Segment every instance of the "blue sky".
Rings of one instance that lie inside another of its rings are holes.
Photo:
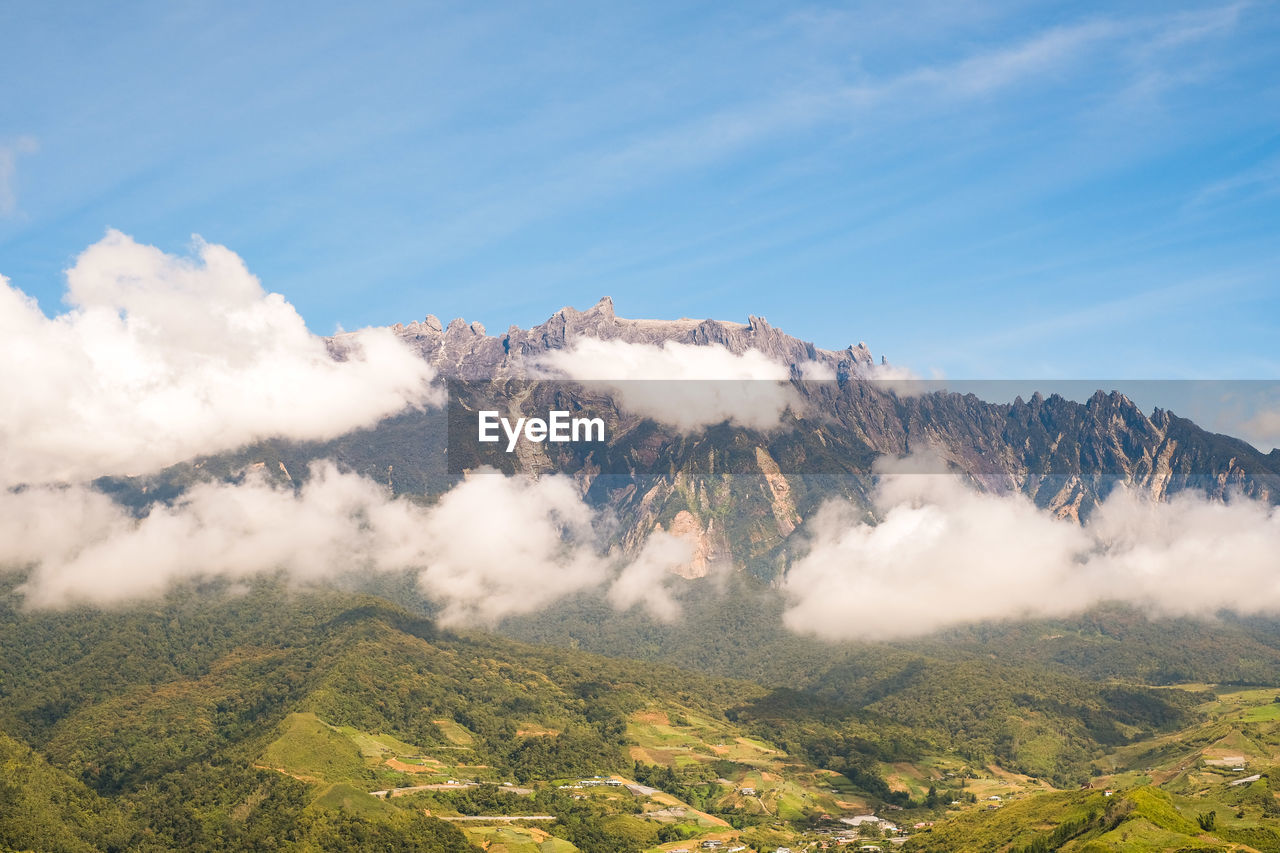
[[[1280,378],[1280,3],[716,3],[712,4],[268,4],[159,2],[0,4],[0,273],[57,313],[64,269],[110,226],[169,251],[187,251],[194,233],[239,252],[268,289],[284,293],[317,332],[419,319],[428,313],[483,321],[491,331],[539,322],[564,303],[584,308],[609,293],[623,316],[767,317],[774,325],[833,349],[861,340],[893,362],[954,377]]]

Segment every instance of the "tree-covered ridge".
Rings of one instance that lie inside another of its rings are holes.
[[[912,853],[977,853],[997,850],[1006,853],[1106,853],[1117,850],[1150,851],[1280,851],[1280,822],[1246,819],[1245,811],[1229,801],[1242,799],[1241,794],[1216,791],[1201,801],[1191,801],[1156,788],[1142,787],[1120,791],[1093,790],[1047,794],[988,810],[975,810],[933,826],[909,839],[904,848]],[[1276,811],[1274,795],[1265,780],[1259,784],[1272,811]],[[1248,793],[1256,798],[1257,790]]]
[[[829,644],[796,636],[782,626],[782,597],[750,579],[741,577],[724,582],[698,581],[684,599],[684,617],[673,624],[655,622],[640,614],[614,614],[606,602],[584,595],[562,608],[555,619],[534,616],[508,620],[503,629],[523,637],[598,651],[616,649],[708,672],[730,673],[774,687],[784,697],[800,696],[809,705],[821,698],[825,715],[866,741],[882,740],[865,732],[909,731],[909,740],[936,750],[952,750],[975,761],[996,758],[1007,768],[1066,784],[1087,781],[1090,761],[1118,744],[1191,723],[1199,697],[1188,691],[1152,689],[1174,674],[1205,682],[1266,681],[1280,671],[1280,643],[1265,624],[1224,621],[1208,630],[1202,622],[1151,619],[1118,607],[1091,612],[1080,620],[983,626],[910,642]],[[789,720],[804,718],[808,711],[788,709]],[[744,720],[757,718],[744,706]],[[1151,662],[1168,660],[1163,670]]]
[[[240,766],[231,761],[193,763],[164,774],[129,796],[102,797],[74,776],[49,765],[42,755],[0,732],[0,850],[72,853],[196,850],[290,851],[309,853],[366,849],[376,840],[377,849],[407,853],[458,853],[473,849],[459,830],[443,822],[395,809],[374,817],[315,809],[304,784],[281,774]]]
[[[624,748],[627,714],[655,695],[709,711],[762,693],[751,685],[690,675],[665,667],[607,660],[569,651],[538,649],[491,637],[438,635],[429,622],[369,596],[329,592],[298,593],[267,582],[244,594],[185,591],[158,605],[119,611],[23,612],[7,599],[0,636],[0,722],[20,741],[5,737],[4,794],[26,817],[4,822],[0,841],[15,849],[60,849],[59,837],[67,836],[66,849],[361,849],[363,841],[413,835],[415,846],[394,849],[434,850],[423,838],[439,837],[442,851],[467,848],[456,828],[412,816],[368,796],[367,791],[417,781],[411,771],[369,767],[358,754],[346,770],[333,766],[338,752],[324,750],[319,762],[334,779],[300,778],[265,764],[290,719],[304,713],[330,727],[378,733],[425,750],[444,750],[460,766],[471,765],[498,779],[538,780],[630,769]],[[323,793],[337,780],[358,794],[359,811],[328,807]],[[331,835],[352,842],[346,846],[313,847]],[[468,732],[466,745],[455,744],[451,727]]]
[[[84,851],[125,849],[133,837],[135,827],[116,804],[99,796],[71,776],[49,765],[43,756],[0,731],[0,850],[20,849],[39,840],[41,847],[77,853]]]
[[[990,793],[1029,799],[1088,780],[1126,791],[1157,783],[1181,798],[1229,782],[1213,756],[1241,754],[1261,770],[1280,758],[1280,718],[1267,691],[1249,693],[1238,706],[1202,688],[1172,688],[1084,677],[1103,658],[1063,659],[1041,653],[1014,627],[907,644],[829,647],[823,653],[756,630],[757,653],[796,656],[792,684],[759,685],[650,663],[522,643],[488,634],[441,632],[423,615],[366,593],[296,590],[268,580],[245,590],[185,589],[156,604],[112,611],[27,612],[0,598],[0,767],[0,850],[331,850],[345,849],[466,850],[469,843],[589,853],[633,853],[708,837],[776,847],[814,835],[841,815],[901,809],[907,821],[970,824]],[[1273,818],[1256,789],[1238,802],[1216,794],[1201,811],[1215,811],[1219,837],[1263,838]],[[1158,642],[1159,627],[1114,612],[1075,628],[1077,649]],[[1053,822],[1038,816],[1002,842],[1033,850],[1104,832],[1088,811]],[[690,611],[705,640],[703,668],[746,649],[729,592],[724,610]],[[1234,648],[1268,648],[1262,626],[1223,625],[1216,648],[1206,637],[1190,653],[1205,667]],[[536,815],[527,827],[468,822],[477,815]],[[667,639],[655,633],[648,648],[657,657]],[[627,651],[646,652],[643,634]]]

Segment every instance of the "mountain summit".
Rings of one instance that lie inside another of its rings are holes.
[[[584,312],[565,306],[544,322],[527,330],[513,325],[502,335],[489,335],[482,324],[457,318],[444,325],[432,314],[422,321],[391,327],[401,338],[413,346],[446,377],[468,379],[518,378],[526,375],[528,362],[550,351],[563,349],[584,338],[650,345],[673,343],[720,346],[737,355],[753,350],[783,364],[794,365],[816,361],[830,366],[841,375],[852,375],[859,368],[873,365],[872,357],[864,342],[841,351],[824,350],[773,328],[763,317],[750,316],[745,324],[708,319],[702,320],[683,318],[675,320],[630,319],[617,316],[612,299],[606,296]]]
[[[816,511],[832,497],[847,499],[873,519],[877,461],[926,452],[979,491],[1024,494],[1043,510],[1081,521],[1118,485],[1160,501],[1187,490],[1222,500],[1238,494],[1274,504],[1280,497],[1280,454],[1263,455],[1243,441],[1209,431],[1160,408],[1147,415],[1125,395],[1100,389],[1080,403],[1055,394],[996,403],[947,390],[938,383],[876,382],[876,367],[865,343],[832,352],[791,336],[753,315],[746,323],[691,319],[659,320],[621,318],[608,297],[583,312],[566,306],[538,326],[490,336],[481,324],[457,319],[443,325],[436,317],[392,328],[446,379],[461,379],[491,407],[515,416],[594,407],[609,421],[609,444],[552,449],[543,444],[501,459],[505,474],[561,472],[573,478],[588,503],[618,519],[614,535],[624,550],[635,551],[658,529],[692,541],[695,555],[681,574],[703,576],[718,562],[746,569],[766,579],[778,578]],[[724,349],[733,355],[760,353],[789,376],[793,402],[782,427],[762,431],[727,420],[690,433],[636,415],[616,393],[567,383],[523,383],[541,358],[591,341],[621,342],[644,354],[666,344]],[[411,411],[330,443],[249,448],[247,458],[272,470],[304,472],[310,460],[328,457],[405,493],[439,493],[448,488],[446,418],[431,410]],[[803,380],[813,364],[830,380]],[[478,400],[456,400],[468,411]]]

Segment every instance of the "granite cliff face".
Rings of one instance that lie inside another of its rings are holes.
[[[432,314],[423,321],[393,327],[394,332],[415,348],[445,377],[472,380],[519,378],[527,375],[529,363],[548,351],[567,348],[577,339],[619,340],[637,344],[660,344],[668,341],[696,345],[719,345],[738,355],[752,348],[783,364],[797,364],[818,361],[836,370],[838,375],[851,376],[860,368],[872,365],[872,357],[864,343],[836,352],[820,349],[771,327],[763,318],[751,316],[746,324],[709,320],[642,320],[621,318],[615,314],[612,300],[607,296],[584,312],[566,306],[540,325],[524,330],[512,325],[503,335],[490,336],[482,325],[454,318],[446,327]]]
[[[663,529],[690,540],[696,556],[682,572],[690,577],[705,575],[718,564],[744,566],[768,578],[779,573],[811,513],[831,496],[853,500],[872,514],[873,464],[878,457],[929,449],[979,489],[1026,494],[1047,511],[1079,520],[1120,483],[1161,500],[1188,488],[1221,498],[1236,492],[1273,503],[1280,495],[1280,454],[1265,456],[1242,441],[1206,432],[1191,422],[1159,409],[1148,416],[1122,394],[1099,391],[1082,403],[1054,396],[998,404],[955,393],[898,394],[894,386],[867,380],[875,363],[865,343],[831,352],[790,336],[753,315],[746,324],[711,320],[636,320],[619,317],[608,297],[584,312],[566,307],[538,326],[489,336],[481,325],[457,319],[444,326],[435,316],[393,329],[448,378],[504,382],[525,377],[540,356],[586,338],[652,345],[668,342],[721,346],[736,354],[754,349],[791,368],[803,403],[783,431],[759,432],[724,424],[689,436],[637,419],[606,399],[611,439],[609,447],[578,454],[536,449],[512,457],[507,471],[565,471],[576,478],[589,502],[608,509],[620,520],[618,539],[625,548],[637,548],[653,530]],[[560,387],[556,401],[523,391],[506,401],[516,412],[535,413],[552,405],[602,405],[601,400],[566,399]],[[799,366],[817,361],[837,378],[829,382],[799,382]],[[376,448],[382,426],[368,436]]]
[[[498,466],[509,473],[564,472],[576,480],[586,500],[616,519],[615,544],[634,551],[658,528],[690,540],[695,557],[679,573],[698,578],[721,566],[744,568],[766,578],[777,577],[805,534],[806,523],[821,504],[835,496],[855,502],[872,518],[875,460],[928,449],[979,490],[1024,493],[1039,506],[1064,518],[1083,519],[1118,484],[1162,500],[1187,489],[1223,499],[1237,493],[1272,503],[1280,501],[1280,451],[1265,456],[1243,441],[1210,433],[1168,411],[1156,410],[1149,417],[1121,393],[1099,391],[1081,403],[1055,395],[999,404],[946,390],[921,393],[866,379],[875,373],[872,355],[863,344],[832,352],[792,337],[754,316],[744,324],[711,320],[635,320],[618,317],[608,297],[584,312],[566,307],[538,326],[489,336],[480,324],[454,320],[446,326],[434,318],[392,328],[447,379],[473,380],[459,394],[484,395],[485,406],[532,416],[557,408],[591,408],[609,420],[607,447],[531,445],[499,459]],[[736,354],[755,349],[789,368],[800,403],[786,415],[787,428],[761,432],[726,423],[684,434],[629,412],[605,392],[563,384],[522,383],[540,356],[586,338],[652,345],[668,342],[724,347]],[[226,459],[203,462],[204,470],[233,478],[246,464],[264,463],[268,471],[306,472],[309,459],[329,457],[404,494],[436,494],[450,487],[446,414],[432,410],[403,414],[334,441],[311,445],[263,444]],[[833,381],[802,381],[800,367],[815,361]],[[156,493],[180,487],[159,483],[148,486]],[[331,343],[338,355],[344,347],[341,336]],[[478,400],[459,401],[473,409]]]

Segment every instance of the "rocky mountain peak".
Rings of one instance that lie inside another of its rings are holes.
[[[618,317],[612,298],[606,296],[582,312],[569,305],[560,309],[544,322],[527,330],[512,325],[503,335],[489,336],[482,324],[456,318],[443,327],[439,318],[429,315],[422,321],[392,328],[447,377],[473,379],[521,377],[526,374],[528,363],[543,353],[572,346],[578,339],[617,340],[636,344],[659,345],[669,342],[706,346],[721,346],[737,354],[754,349],[790,367],[813,361],[824,363],[841,376],[855,375],[859,369],[874,363],[864,342],[838,352],[822,349],[771,326],[765,318],[751,314],[745,323],[707,319],[648,320]]]

